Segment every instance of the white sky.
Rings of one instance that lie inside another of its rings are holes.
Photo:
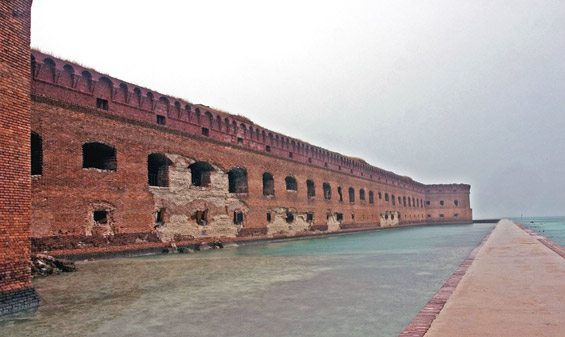
[[[245,116],[265,127],[347,155],[362,157],[371,164],[425,183],[469,182],[475,218],[510,216],[565,215],[565,1],[482,0],[296,1],[217,1],[35,0],[32,9],[32,47],[91,67],[115,77],[167,94]]]

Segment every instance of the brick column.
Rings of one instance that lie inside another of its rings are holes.
[[[39,299],[31,284],[30,273],[30,227],[31,205],[30,198],[31,188],[30,165],[30,42],[31,0],[1,0],[0,5],[0,157],[0,315],[38,305]]]

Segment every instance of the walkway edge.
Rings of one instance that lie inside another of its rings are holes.
[[[514,224],[523,230],[531,236],[536,239],[550,249],[556,253],[563,258],[565,258],[565,247],[564,247],[557,243],[537,233],[518,223],[514,222],[513,221]]]
[[[491,231],[485,235],[481,241],[471,252],[468,256],[434,296],[421,310],[403,331],[398,337],[423,337],[427,332],[449,298],[455,290],[457,286],[475,259],[480,250],[481,250],[496,227],[496,224]]]

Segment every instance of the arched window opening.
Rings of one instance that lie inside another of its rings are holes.
[[[396,204],[396,200],[394,195],[393,194],[391,195],[392,205],[395,205]]]
[[[92,143],[87,143],[83,144],[82,148],[83,158],[83,168],[94,168],[104,170],[112,171],[116,171],[117,167],[116,152],[115,148],[101,143],[94,142]]]
[[[369,191],[369,202],[370,204],[374,204],[374,195],[372,191]]]
[[[355,201],[355,193],[353,188],[351,186],[349,189],[349,201],[350,203],[354,203]]]
[[[337,190],[339,198],[339,201],[343,201],[342,187],[338,187]]]
[[[31,135],[31,175],[42,175],[42,140],[40,136],[36,133],[32,132]]]
[[[380,192],[378,192],[378,199],[381,200],[382,200],[382,193]]]
[[[188,166],[191,172],[191,182],[193,186],[206,187],[210,186],[211,182],[211,172],[214,171],[213,167],[209,163],[205,162],[196,162]]]
[[[360,189],[359,192],[360,200],[365,201],[365,193],[364,189]]]
[[[265,172],[263,175],[263,195],[268,196],[274,196],[275,192],[274,191],[274,179],[271,173]]]
[[[229,193],[248,193],[248,185],[247,172],[245,168],[236,167],[228,172],[229,186]]]
[[[385,201],[388,202],[389,201],[389,197],[388,193],[385,193]]]
[[[295,178],[291,176],[287,176],[285,179],[286,185],[286,189],[289,191],[297,191],[297,183]]]
[[[406,207],[407,205],[406,197],[404,195],[403,200],[403,206]],[[408,199],[408,203],[410,200],[411,199]]]
[[[313,198],[315,195],[315,186],[313,181],[312,180],[308,180],[306,181],[307,187],[307,197],[309,198]]]
[[[323,183],[323,189],[324,199],[326,200],[330,200],[331,198],[331,189],[330,184],[326,182],[327,183]]]
[[[148,170],[148,182],[149,186],[168,187],[169,185],[168,172],[168,168],[172,163],[165,155],[158,153],[153,153],[148,156],[147,164]]]

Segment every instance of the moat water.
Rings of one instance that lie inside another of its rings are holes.
[[[0,319],[0,336],[267,336],[397,336],[457,268],[470,252],[492,228],[494,224],[475,224],[416,227],[323,237],[314,239],[285,241],[241,246],[190,254],[177,254],[106,260],[79,263],[79,272],[33,280],[42,301],[42,305],[36,310],[11,315]]]

